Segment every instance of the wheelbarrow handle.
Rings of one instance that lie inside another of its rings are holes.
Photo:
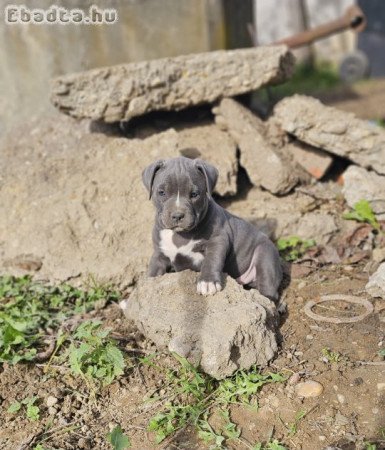
[[[272,45],[284,44],[293,49],[306,45],[308,45],[318,40],[340,32],[350,28],[357,32],[360,32],[364,30],[366,26],[366,18],[362,10],[356,5],[351,5],[346,11],[344,15],[340,18],[306,31],[302,32],[290,37],[274,42]]]

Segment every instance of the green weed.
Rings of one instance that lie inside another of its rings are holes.
[[[375,444],[370,443],[366,443],[365,446],[365,450],[377,450],[377,445]]]
[[[293,436],[297,433],[298,429],[299,422],[306,416],[307,412],[304,410],[300,410],[296,415],[293,422],[291,422],[288,424],[289,436]]]
[[[224,446],[226,439],[222,434],[215,431],[208,421],[209,417],[209,413],[207,412],[203,414],[202,419],[198,422],[197,426],[198,434],[199,438],[203,440],[207,444],[211,444],[210,448],[212,448],[216,450],[220,449],[221,450],[225,448]]]
[[[321,351],[322,355],[331,363],[337,363],[340,361],[341,355],[340,353],[331,351],[329,348],[323,348]]]
[[[298,259],[310,248],[316,245],[315,240],[311,239],[302,239],[296,236],[289,236],[291,237],[282,238],[278,239],[277,244],[278,249],[282,257],[287,261],[294,261]]]
[[[8,362],[14,364],[20,361],[29,361],[33,360],[42,344],[42,337],[48,333],[44,331],[48,328],[54,329],[59,327],[65,319],[75,314],[87,312],[92,309],[96,301],[104,299],[108,300],[117,300],[119,295],[108,287],[96,286],[91,287],[87,290],[81,290],[66,284],[51,286],[41,283],[32,281],[31,277],[27,276],[18,278],[10,276],[0,276],[0,362]]]
[[[234,403],[249,404],[256,393],[267,383],[281,382],[287,379],[283,375],[274,373],[262,374],[254,367],[249,371],[239,371],[231,377],[221,381],[217,381],[207,375],[201,373],[185,359],[173,354],[179,362],[178,368],[168,374],[172,393],[171,400],[166,403],[164,409],[153,417],[149,423],[148,430],[155,432],[156,443],[160,443],[168,436],[189,425],[195,426],[199,435],[205,442],[215,442],[215,449],[222,449],[226,440],[240,439],[240,431],[230,418],[229,406]],[[213,410],[218,411],[225,424],[219,430],[215,430],[209,422]]]
[[[381,349],[378,351],[379,356],[385,357],[385,348]]]
[[[35,404],[38,399],[35,395],[32,397],[28,397],[20,402],[17,401],[11,404],[8,409],[8,412],[13,414],[19,412],[23,411],[26,417],[32,421],[38,421],[40,416],[40,411],[39,407]]]
[[[123,433],[121,428],[119,425],[115,427],[111,433],[108,433],[107,438],[108,442],[112,445],[113,450],[123,450],[127,449],[131,447],[131,443],[128,437],[124,434]]]
[[[340,80],[336,70],[332,65],[326,62],[321,62],[313,66],[303,63],[296,65],[294,73],[290,80],[277,86],[273,86],[269,87],[270,95],[277,100],[286,96],[291,96],[295,94],[308,94],[318,92],[316,93],[327,91],[334,87],[336,87],[340,84]],[[257,92],[262,101],[267,97],[265,90]]]
[[[125,366],[123,354],[114,341],[109,337],[110,329],[101,329],[101,321],[87,321],[79,325],[73,336],[73,341],[70,345],[66,353],[72,372],[81,376],[90,381],[97,381],[101,382],[103,386],[110,384],[115,378],[123,374]]]
[[[376,217],[370,204],[367,200],[361,200],[354,204],[352,211],[343,214],[343,219],[350,220],[354,220],[359,222],[366,223],[370,224],[375,230],[380,230],[380,226]]]
[[[252,450],[287,450],[287,448],[285,447],[276,440],[272,440],[274,441],[267,442],[264,446],[262,443],[259,443],[255,444]]]

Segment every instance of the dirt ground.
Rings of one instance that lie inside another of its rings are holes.
[[[313,379],[325,386],[322,395],[316,398],[299,399],[290,383],[264,386],[258,396],[260,409],[256,411],[247,407],[233,406],[231,412],[232,420],[242,429],[242,437],[250,444],[267,441],[272,435],[290,449],[322,449],[328,446],[337,446],[343,449],[366,448],[358,446],[366,442],[377,442],[377,449],[385,448],[385,362],[378,357],[378,351],[385,341],[385,328],[378,312],[359,323],[338,325],[318,323],[304,316],[303,309],[305,302],[324,294],[349,294],[365,297],[363,290],[367,277],[362,271],[363,265],[326,268],[317,270],[302,279],[294,279],[284,294],[288,312],[282,315],[280,329],[282,336],[281,350],[271,366],[272,371],[286,371],[290,374],[298,374],[302,380]],[[140,364],[132,358],[133,366],[126,375],[102,391],[95,400],[81,382],[55,366],[45,373],[43,365],[36,367],[26,365],[4,366],[0,378],[0,398],[11,400],[26,396],[37,395],[45,400],[51,394],[59,399],[53,419],[53,428],[58,430],[47,442],[48,448],[78,449],[109,448],[105,439],[106,431],[119,423],[130,437],[134,449],[142,450],[156,448],[153,434],[147,431],[148,422],[162,407],[169,394],[165,377],[155,368]],[[0,416],[2,427],[0,434],[1,449],[33,448],[33,438],[39,434],[52,417],[43,403],[41,421],[37,423],[9,415],[3,407]],[[144,354],[155,352],[154,348],[127,327],[122,313],[115,303],[96,315],[115,331],[127,338],[126,349],[136,348]],[[193,431],[187,429],[162,443],[158,448],[204,449],[209,447],[198,441]],[[286,424],[293,423],[299,410],[309,412],[299,423],[295,435],[290,435]],[[157,366],[172,367],[177,363],[170,356],[159,354],[156,358]],[[329,362],[323,359],[324,347],[340,354],[339,362]],[[247,448],[244,442],[228,442],[228,448],[240,449]],[[160,394],[160,400],[150,403],[145,401],[156,392]],[[380,299],[375,304],[375,311],[384,308]],[[75,424],[76,429],[65,432],[59,432]],[[348,314],[358,312],[346,307]]]
[[[363,299],[367,298],[364,288],[369,276],[367,265],[369,258],[368,254],[360,259],[314,266],[305,261],[291,269],[291,279],[283,294],[287,309],[281,315],[280,331],[281,339],[279,354],[268,369],[287,373],[291,381],[263,386],[258,395],[259,410],[237,405],[231,406],[231,417],[241,431],[242,440],[228,440],[226,449],[252,449],[255,443],[276,439],[288,449],[319,450],[327,448],[356,449],[385,449],[385,361],[378,353],[385,345],[384,299],[373,300],[375,312],[360,322],[349,324],[335,324],[318,322],[307,317],[303,310],[305,303],[325,294],[355,295]],[[147,430],[150,418],[162,409],[172,394],[165,372],[159,368],[172,368],[178,364],[170,355],[158,353],[155,358],[156,366],[141,363],[138,358],[152,354],[157,350],[126,323],[124,316],[117,304],[113,303],[100,310],[89,313],[88,317],[99,318],[121,338],[120,344],[130,358],[131,366],[124,375],[97,394],[93,394],[81,380],[72,376],[62,367],[53,365],[45,372],[45,364],[20,364],[13,366],[4,363],[0,370],[0,448],[8,450],[33,449],[46,429],[51,425],[49,439],[43,443],[46,449],[110,449],[105,434],[119,424],[130,438],[133,449],[206,449],[213,448],[199,440],[193,428],[185,428],[156,446],[153,433]],[[339,101],[334,97],[332,103],[374,118],[383,118],[385,112],[378,97],[378,85],[374,83],[374,88],[362,98]],[[33,422],[21,416],[8,414],[7,409],[11,402],[34,394],[43,400],[40,406],[41,420]],[[296,381],[316,380],[325,388],[319,397],[300,399],[295,392]],[[363,310],[341,302],[335,302],[318,311],[328,315],[353,315]],[[232,211],[240,215],[246,210],[247,192],[247,187],[236,200],[222,202]],[[49,396],[55,396],[59,401],[50,410],[44,402]],[[325,349],[339,354],[338,361],[331,361],[325,357]],[[306,413],[298,422],[294,432],[290,426],[301,411]],[[337,205],[322,201],[321,209],[333,210]],[[368,112],[368,102],[375,106]],[[368,447],[370,442],[377,447]],[[212,423],[215,428],[215,416]],[[250,204],[247,211],[252,211]]]

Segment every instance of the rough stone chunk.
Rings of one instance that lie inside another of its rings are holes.
[[[369,201],[374,211],[380,220],[385,220],[385,176],[381,176],[371,171],[352,165],[343,174],[344,185],[342,191],[349,206],[353,207],[355,203],[363,199]]]
[[[382,263],[377,270],[369,279],[369,281],[366,286],[366,291],[373,297],[380,297],[385,299],[385,263]]]
[[[371,168],[380,174],[385,174],[385,131],[367,121],[359,119],[353,114],[342,111],[332,107],[325,106],[318,100],[307,96],[295,95],[279,102],[274,111],[274,116],[286,132],[294,135],[303,142],[330,152],[336,155],[347,158],[365,168]]]
[[[214,124],[209,124],[181,129],[178,133],[178,146],[182,155],[194,158],[198,157],[208,161],[218,169],[219,175],[217,183],[215,187],[215,192],[222,196],[235,195],[237,191],[237,175],[238,171],[237,150],[235,143],[227,133],[221,130]]]
[[[64,112],[74,117],[81,118],[102,119],[107,122],[126,120],[155,110],[178,110],[200,104],[213,102],[222,97],[242,94],[267,85],[284,81],[292,74],[294,58],[285,46],[269,46],[255,48],[187,55],[90,70],[90,71],[62,76],[53,81],[51,98],[54,105]]]
[[[264,366],[271,360],[277,349],[275,330],[276,324],[276,306],[256,290],[246,291],[228,276],[224,290],[210,297],[201,296],[196,293],[197,274],[191,271],[184,271],[155,278],[140,279],[135,289],[128,299],[121,304],[127,318],[133,322],[145,336],[154,342],[159,349],[167,349],[189,359],[193,364],[199,364],[203,371],[218,379],[231,375],[238,369],[248,369],[254,364]]]
[[[240,150],[240,163],[246,170],[251,181],[254,185],[261,186],[266,189],[275,194],[284,194],[290,191],[298,182],[298,178],[294,170],[289,158],[282,155],[275,151],[264,136],[265,131],[263,122],[249,110],[234,100],[226,98],[222,100],[218,106],[213,111],[216,116],[215,120],[217,124],[228,131],[238,145]]]
[[[333,161],[332,156],[326,152],[300,142],[296,141],[287,145],[287,149],[297,163],[301,165],[307,172],[317,179],[321,179],[325,174],[331,165]]]

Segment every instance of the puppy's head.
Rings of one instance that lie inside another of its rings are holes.
[[[159,160],[148,166],[143,172],[142,176],[143,182],[149,193],[149,198],[152,199],[156,207],[158,216],[163,227],[177,231],[189,231],[196,227],[206,214],[209,200],[218,177],[218,172],[215,167],[199,159],[194,160],[183,157],[179,157],[167,160]]]

